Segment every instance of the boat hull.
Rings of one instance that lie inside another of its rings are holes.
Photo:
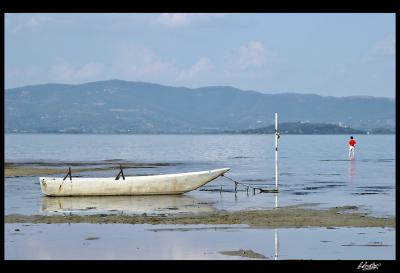
[[[42,193],[48,196],[101,196],[124,195],[152,195],[175,194],[180,194],[194,190],[217,178],[231,169],[225,168],[206,171],[174,174],[158,175],[147,176],[127,177],[124,179],[115,180],[115,178],[75,178],[63,180],[62,178],[44,177],[39,178]]]

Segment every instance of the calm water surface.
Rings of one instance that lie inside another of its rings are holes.
[[[355,161],[347,161],[347,136],[330,135],[318,136],[306,136],[282,135],[279,144],[279,194],[258,193],[254,195],[241,187],[235,195],[233,182],[221,177],[194,191],[178,196],[150,196],[78,197],[50,198],[42,195],[37,177],[5,177],[5,214],[17,213],[26,214],[49,214],[134,213],[159,214],[211,212],[217,210],[268,209],[299,204],[321,207],[355,205],[374,216],[395,216],[395,135],[367,135],[355,136],[358,143]],[[248,259],[243,257],[222,255],[220,251],[232,251],[242,249],[250,249],[271,259],[395,259],[395,229],[358,228],[248,229],[243,226],[230,225],[226,227],[199,225],[191,227],[179,225],[169,226],[165,225],[25,224],[5,224],[5,259]],[[125,175],[157,174],[206,170],[230,166],[231,170],[227,176],[256,187],[273,188],[275,183],[274,135],[5,135],[5,162],[67,162],[83,161],[98,162],[115,159],[134,162],[167,163],[172,165],[153,168],[125,169]],[[86,177],[116,176],[116,170],[75,174]]]
[[[269,260],[304,259],[323,260],[327,259],[356,260],[395,260],[395,231],[391,228],[348,228],[328,229],[324,228],[286,229],[248,229],[240,225],[147,225],[111,224],[6,224],[5,229],[5,259],[106,259],[110,260],[119,259],[189,259],[193,260],[204,259],[251,259],[246,257],[222,255],[221,251],[251,250],[264,256]]]
[[[221,177],[199,189],[179,197],[160,197],[158,202],[154,202],[156,198],[146,197],[54,199],[50,201],[41,194],[37,177],[12,177],[5,179],[5,213],[17,213],[34,214],[55,211],[54,207],[61,202],[61,211],[97,212],[85,210],[86,207],[95,207],[107,211],[141,212],[145,211],[172,212],[169,208],[174,204],[179,208],[173,212],[179,212],[189,203],[201,205],[201,209],[221,209],[230,210],[268,208],[308,203],[322,207],[356,205],[373,215],[382,216],[394,216],[395,209],[395,135],[355,135],[357,142],[356,161],[347,161],[347,147],[348,135],[282,135],[279,141],[279,194],[254,194],[250,189],[249,194],[243,186],[236,195],[232,192],[234,188],[233,182]],[[10,134],[5,136],[5,160],[9,162],[44,161],[57,162],[80,161],[97,161],[116,159],[138,162],[160,162],[174,164],[157,168],[129,169],[125,171],[126,175],[155,174],[205,170],[230,166],[231,170],[227,175],[234,179],[256,187],[271,188],[275,186],[275,172],[274,135],[33,135],[20,135]],[[85,177],[108,176],[115,176],[119,170],[114,171],[90,172],[78,174]],[[147,205],[157,203],[161,205],[155,209]],[[214,191],[222,188],[223,192]]]

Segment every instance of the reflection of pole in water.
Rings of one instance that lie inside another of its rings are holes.
[[[278,128],[278,113],[275,113],[275,190],[278,190],[278,141],[279,137]]]
[[[274,229],[275,245],[275,249],[274,260],[277,260],[279,255],[279,245],[278,230],[276,229]]]
[[[275,196],[275,208],[278,208],[278,193],[276,193]]]

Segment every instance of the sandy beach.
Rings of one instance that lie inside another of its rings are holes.
[[[271,210],[241,211],[235,211],[231,212],[219,211],[215,213],[196,215],[170,215],[162,216],[130,215],[126,216],[101,214],[95,215],[80,216],[76,215],[54,215],[50,216],[40,215],[5,215],[5,223],[72,223],[125,224],[245,224],[251,227],[264,228],[283,228],[294,227],[298,228],[307,227],[395,227],[395,217],[387,218],[380,218],[368,216],[364,213],[352,212],[345,212],[349,210],[356,211],[357,207],[338,207],[325,210],[321,210],[307,209],[295,207],[284,207]]]
[[[72,173],[78,173],[92,171],[119,170],[120,163],[124,169],[141,168],[156,168],[162,166],[171,165],[166,163],[143,163],[121,162],[116,161],[112,160],[107,160],[103,162],[71,162],[65,163],[43,162],[24,162],[20,163],[10,162],[6,162],[4,166],[5,175],[6,177],[25,176],[37,176],[41,175],[62,174],[67,173],[68,169],[67,165],[68,166],[72,167]]]

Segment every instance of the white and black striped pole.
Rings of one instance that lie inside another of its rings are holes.
[[[278,191],[278,140],[279,136],[278,129],[278,113],[275,113],[275,190]]]

